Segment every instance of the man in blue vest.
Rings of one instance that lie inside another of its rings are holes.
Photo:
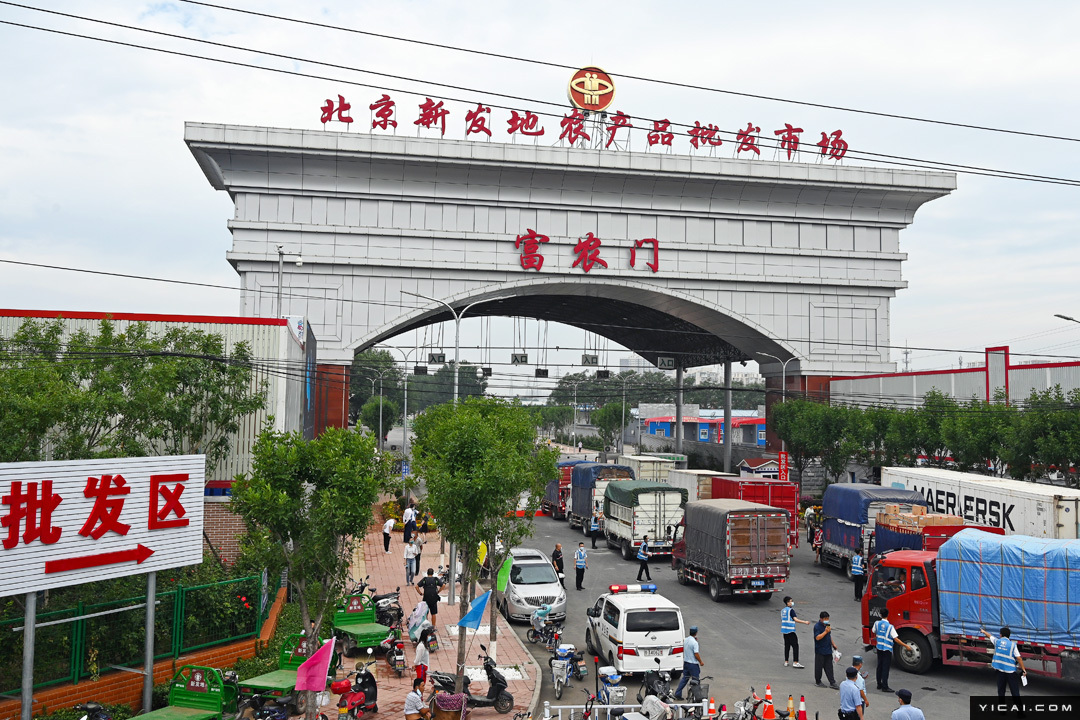
[[[574,556],[576,573],[576,589],[579,591],[583,590],[583,582],[585,571],[587,568],[587,554],[583,542],[579,542],[579,546]]]
[[[784,666],[787,667],[789,663],[789,652],[793,654],[793,668],[805,668],[799,661],[799,643],[796,631],[796,623],[811,625],[809,621],[798,619],[795,611],[793,598],[787,596],[783,598],[784,606],[781,611],[781,630],[784,641]]]
[[[644,535],[636,556],[639,562],[639,568],[637,578],[638,583],[642,581],[642,574],[644,573],[646,579],[650,582],[652,581],[648,563],[649,554],[648,537]]]
[[[871,636],[875,638],[878,659],[877,664],[877,687],[883,692],[895,692],[888,684],[891,667],[893,646],[896,642],[910,651],[914,649],[898,637],[897,629],[888,621],[889,612],[888,608],[883,608],[880,615],[880,619],[874,623],[871,629]]]
[[[855,555],[851,559],[850,569],[854,584],[854,597],[856,601],[861,601],[865,584],[866,577],[865,572],[865,561],[862,554],[862,548],[861,543]]]
[[[1020,680],[1017,674],[1017,667],[1026,678],[1026,670],[1017,645],[1011,638],[1011,630],[1008,626],[1000,628],[1000,638],[995,638],[991,633],[984,629],[980,630],[994,646],[994,653],[991,667],[997,671],[998,681],[998,696],[1004,699],[1007,684],[1014,699],[1019,697]]]
[[[594,511],[590,523],[590,534],[592,542],[592,549],[596,549],[596,542],[600,529],[600,525],[599,521],[600,515],[599,511]]]

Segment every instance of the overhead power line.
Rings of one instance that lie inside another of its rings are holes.
[[[809,107],[915,122],[997,133],[1071,142],[1080,142],[1080,138],[951,121],[830,104],[757,94],[616,72],[610,73],[618,78],[692,90]],[[195,0],[179,0],[185,3],[286,22],[389,40],[487,57],[568,70],[578,70],[575,66],[536,59],[397,36],[250,10]]]

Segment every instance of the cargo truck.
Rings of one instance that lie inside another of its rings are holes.
[[[681,584],[695,583],[707,586],[711,599],[716,601],[736,595],[747,595],[757,599],[770,599],[773,593],[781,590],[789,575],[790,559],[788,541],[789,518],[787,510],[738,499],[714,499],[687,503],[684,520],[676,529],[672,552],[672,566]]]
[[[623,465],[584,462],[573,466],[571,484],[571,503],[567,517],[570,528],[581,528],[586,536],[589,532],[592,517],[594,512],[603,510],[604,494],[608,483],[612,480],[634,480],[635,476],[631,468]]]
[[[667,483],[675,487],[688,489],[688,502],[712,498],[713,478],[720,476],[729,477],[737,477],[736,475],[720,473],[711,470],[689,469],[673,469],[669,471]]]
[[[997,635],[1000,628],[1008,625],[1029,673],[1076,680],[1080,675],[1080,606],[1075,600],[1080,594],[1080,540],[1056,540],[1018,536],[1002,536],[967,527],[945,542],[937,551],[895,550],[876,555],[870,566],[870,580],[862,601],[862,640],[869,646],[872,642],[870,629],[886,606],[889,610],[889,620],[912,650],[901,647],[894,650],[894,664],[911,673],[925,673],[938,658],[943,664],[985,668],[992,661],[992,647],[980,631],[984,628]]]
[[[675,461],[670,459],[651,455],[618,455],[618,463],[633,469],[635,479],[663,482],[667,482],[669,471],[675,467]]]
[[[712,495],[714,499],[721,498],[738,499],[784,509],[788,511],[789,521],[789,543],[791,549],[799,546],[799,505],[800,497],[798,485],[790,482],[763,478],[751,478],[724,476],[716,475],[712,484]]]
[[[914,525],[897,522],[895,517],[879,514],[876,521],[873,544],[868,553],[873,554],[902,549],[917,550],[936,550],[951,537],[966,528],[978,529],[1000,535],[1004,534],[1003,529],[967,524],[962,518],[954,516],[932,515],[921,516],[938,522],[922,525]],[[949,523],[940,522],[947,519],[953,521]]]
[[[609,546],[620,550],[624,560],[635,558],[643,537],[648,536],[650,555],[666,555],[671,553],[671,539],[677,525],[681,522],[688,495],[687,490],[654,481],[624,480],[609,482],[605,490],[603,505],[603,532]]]
[[[972,523],[1002,528],[1006,533],[1057,539],[1075,539],[1080,537],[1080,490],[1044,484],[1026,482],[935,468],[882,468],[882,487],[901,488],[917,492],[923,496],[932,511],[960,516]]]
[[[549,515],[555,519],[565,519],[570,502],[572,471],[574,466],[583,462],[583,460],[571,460],[558,462],[559,477],[550,481],[546,487],[544,497],[541,503],[541,512]]]
[[[834,566],[850,574],[850,560],[860,549],[864,559],[868,557],[870,542],[875,527],[877,514],[886,510],[887,505],[892,512],[910,513],[913,506],[926,506],[926,499],[917,492],[860,483],[840,483],[827,486],[822,501],[823,529],[823,542],[820,554],[822,564]]]

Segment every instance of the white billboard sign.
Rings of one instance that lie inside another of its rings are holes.
[[[0,569],[0,597],[201,563],[202,557],[203,503],[205,476],[205,455],[175,456],[0,464]]]

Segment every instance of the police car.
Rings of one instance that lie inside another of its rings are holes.
[[[621,673],[643,673],[649,670],[667,670],[675,677],[682,671],[684,627],[681,611],[676,604],[657,593],[655,584],[611,585],[608,593],[599,597],[587,611],[588,623],[585,642],[589,654],[599,656],[602,663],[615,667]]]

